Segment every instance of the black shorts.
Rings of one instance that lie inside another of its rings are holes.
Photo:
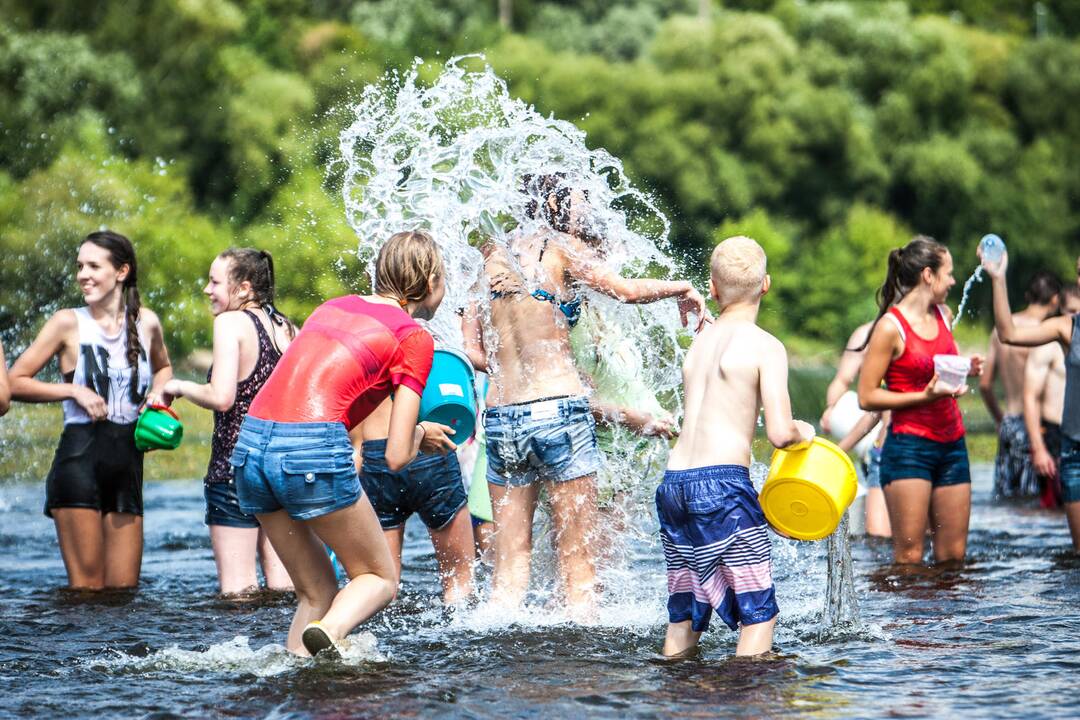
[[[134,424],[118,424],[107,421],[99,421],[93,423],[65,425],[46,482],[45,515],[51,517],[51,510],[57,508],[91,508],[103,513],[116,512],[143,515],[143,453],[136,449],[134,441]]]

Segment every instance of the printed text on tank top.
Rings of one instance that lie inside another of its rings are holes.
[[[63,375],[66,382],[87,387],[99,395],[106,403],[108,421],[120,424],[134,423],[151,381],[151,371],[146,350],[150,345],[140,322],[136,324],[143,348],[139,355],[137,387],[133,381],[133,373],[127,355],[127,322],[125,318],[118,331],[108,336],[86,307],[74,309],[78,324],[79,349],[74,370]],[[62,402],[65,424],[91,423],[91,418],[75,400],[67,399]]]
[[[885,383],[889,390],[895,392],[922,392],[932,379],[935,371],[933,356],[940,354],[957,354],[957,347],[941,307],[934,308],[937,324],[937,334],[932,338],[925,338],[915,332],[898,307],[892,307],[886,316],[897,325],[904,344],[904,351],[890,362],[885,374]],[[939,442],[953,442],[964,436],[962,417],[955,397],[946,396],[927,404],[893,411],[891,428],[894,433],[914,435]]]
[[[282,355],[271,337],[272,329],[268,332],[257,314],[247,309],[242,310],[254,323],[257,336],[257,354],[254,366],[248,376],[237,382],[234,404],[227,411],[214,411],[214,427],[211,444],[211,454],[204,483],[226,482],[232,479],[232,468],[228,461],[237,441],[242,421],[247,414],[251,402],[269,377]],[[207,372],[207,383],[211,381],[213,367]]]

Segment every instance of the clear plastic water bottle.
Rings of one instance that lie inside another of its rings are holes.
[[[996,234],[988,234],[983,236],[979,243],[979,247],[983,260],[993,263],[997,263],[1002,257],[1006,250],[1005,242]]]

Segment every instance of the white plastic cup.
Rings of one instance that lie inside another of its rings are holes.
[[[952,388],[958,389],[965,384],[971,365],[971,360],[964,356],[940,354],[933,356],[935,371],[941,384]]]

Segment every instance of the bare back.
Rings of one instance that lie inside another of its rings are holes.
[[[1044,365],[1046,374],[1042,393],[1039,399],[1040,415],[1042,420],[1060,425],[1062,419],[1064,408],[1066,377],[1065,354],[1059,343],[1051,343],[1043,346],[1031,349],[1029,355],[1029,362],[1039,365]]]
[[[683,368],[685,404],[684,418],[678,441],[669,459],[668,468],[676,470],[725,464],[749,466],[751,459],[751,445],[761,405],[761,358],[777,351],[778,341],[752,322],[725,320],[721,318],[697,335],[686,357]]]
[[[519,236],[512,241],[508,249],[493,244],[485,247],[485,268],[493,293],[490,309],[490,327],[483,342],[491,355],[492,378],[487,400],[489,406],[526,402],[545,397],[583,394],[585,390],[572,358],[568,320],[554,303],[534,298],[530,293],[538,287],[551,292],[561,300],[573,298],[576,292],[569,283],[565,251],[551,239],[559,237],[554,233],[542,235]]]

